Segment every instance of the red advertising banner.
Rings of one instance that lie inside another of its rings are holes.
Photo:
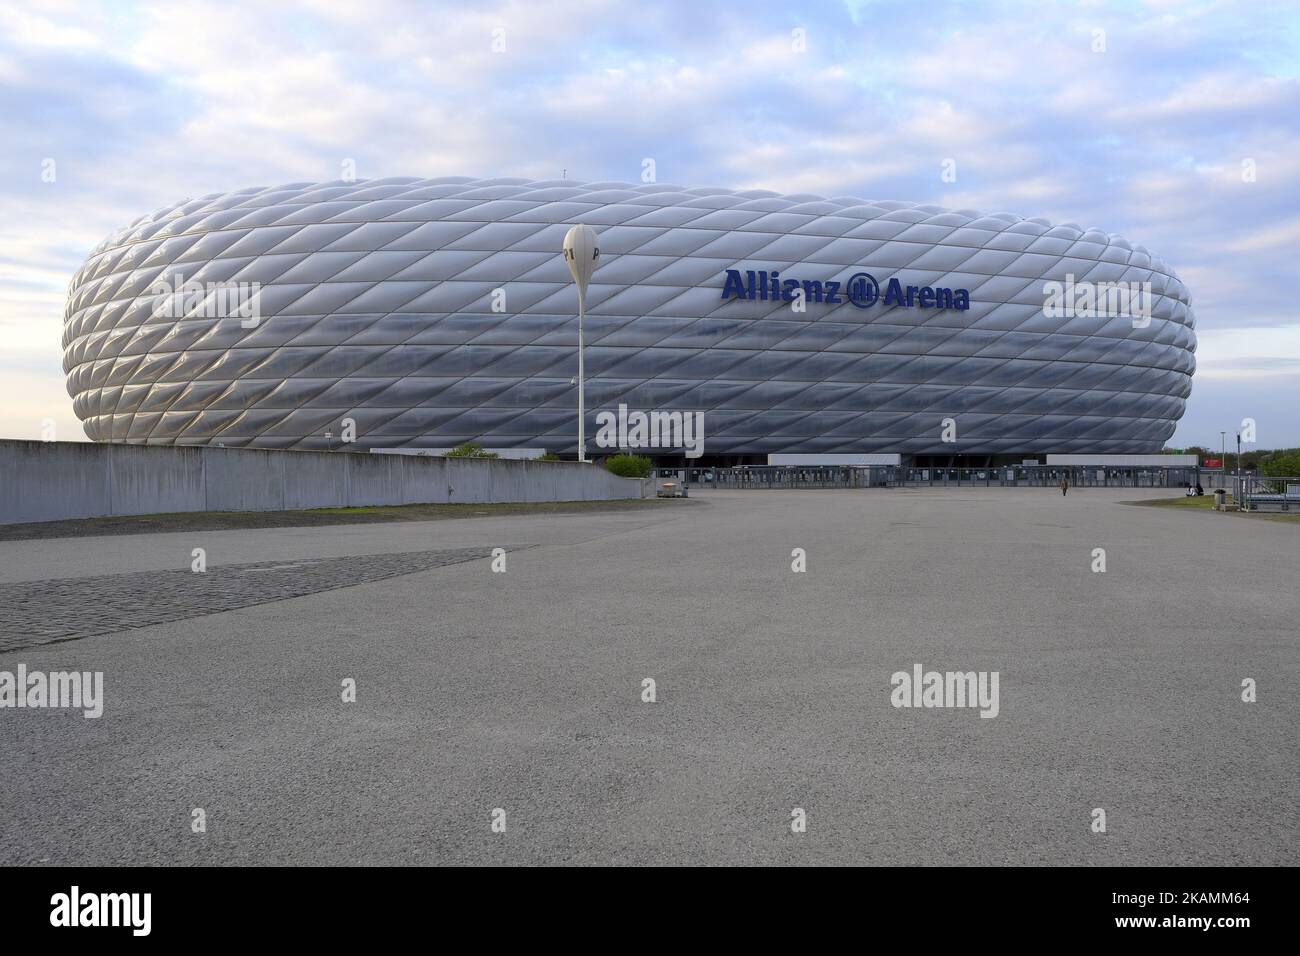
[[[1222,467],[1222,459],[1216,459],[1206,458],[1203,463],[1203,467],[1210,468],[1218,468]]]

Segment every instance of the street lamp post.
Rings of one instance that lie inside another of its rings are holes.
[[[570,272],[577,286],[579,307],[578,320],[578,460],[585,463],[585,411],[583,322],[585,311],[585,293],[600,252],[596,244],[596,232],[586,225],[573,225],[564,238],[562,251]]]
[[[1220,461],[1221,475],[1221,487],[1226,487],[1226,431],[1221,429],[1221,457]]]

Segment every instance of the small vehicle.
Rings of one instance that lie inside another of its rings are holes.
[[[655,491],[656,497],[689,497],[688,491],[689,485],[683,473],[671,470],[662,470],[655,477],[656,484]]]

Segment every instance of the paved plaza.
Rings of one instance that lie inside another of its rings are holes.
[[[698,492],[689,500],[633,510],[0,542],[0,672],[103,671],[103,716],[58,709],[0,709],[0,864],[463,863],[1260,864],[1300,864],[1299,526],[1241,516],[1123,504],[1176,490],[972,488]],[[923,670],[998,673],[1000,702],[991,720],[975,709],[894,707],[891,674]],[[1257,682],[1257,702],[1242,702],[1243,679]],[[791,832],[794,809],[805,811],[807,832]],[[191,571],[194,549],[203,549],[207,572]],[[1106,833],[1091,830],[1096,808],[1105,810]],[[795,548],[806,554],[806,572],[792,572]],[[207,832],[190,826],[201,807]]]

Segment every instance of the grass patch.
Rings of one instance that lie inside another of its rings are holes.
[[[1214,499],[1213,495],[1208,494],[1203,496],[1181,496],[1176,498],[1156,499],[1140,502],[1141,504],[1164,507],[1175,507],[1199,509],[1214,511]],[[1232,496],[1228,495],[1226,499],[1228,503],[1232,503]]]
[[[1300,522],[1300,514],[1259,512],[1252,513],[1235,511],[1215,512],[1213,495],[1208,494],[1204,496],[1194,497],[1183,496],[1167,498],[1160,498],[1123,502],[1125,504],[1148,507],[1170,508],[1188,511],[1201,511],[1216,514],[1237,515],[1259,520],[1271,520],[1292,523]],[[1233,504],[1233,496],[1230,494],[1225,497],[1228,504]]]

